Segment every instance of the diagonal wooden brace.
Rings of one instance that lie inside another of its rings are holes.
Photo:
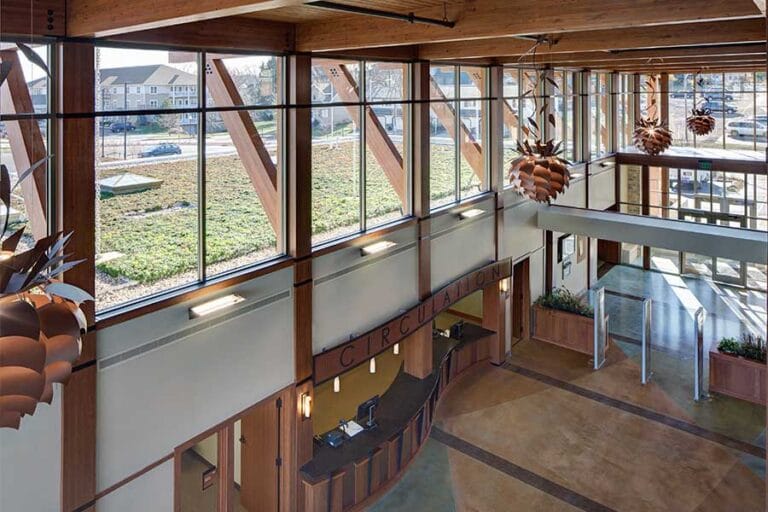
[[[430,76],[430,84],[431,96],[440,100],[440,102],[431,102],[430,106],[440,122],[444,127],[451,137],[455,140],[459,137],[459,142],[461,153],[467,161],[482,184],[485,180],[485,176],[484,161],[481,146],[474,139],[469,130],[463,122],[459,121],[459,134],[456,133],[455,121],[457,114],[436,82]]]
[[[47,152],[44,138],[37,120],[31,119],[6,121],[7,134],[15,167],[19,174],[47,156]],[[33,104],[16,49],[0,50],[0,62],[10,62],[12,67],[6,80],[0,89],[0,112],[9,115],[34,113]],[[30,228],[34,239],[38,240],[47,236],[46,203],[47,192],[46,165],[41,165],[26,179],[21,183],[20,188],[23,197]]]
[[[365,107],[366,139],[366,144],[371,151],[387,177],[391,185],[405,207],[407,203],[407,196],[406,175],[401,154],[388,135],[377,116],[371,107]],[[359,90],[353,76],[344,65],[330,62],[324,62],[321,66],[342,102],[351,103],[360,103]],[[348,106],[347,110],[350,117],[357,125],[358,121],[357,106]]]
[[[250,117],[249,112],[243,110],[219,112],[222,120],[231,137],[238,154],[276,234],[281,234],[280,205],[278,189],[278,175],[276,167]],[[244,103],[230,74],[222,60],[215,57],[206,63],[206,86],[217,107],[242,106]]]

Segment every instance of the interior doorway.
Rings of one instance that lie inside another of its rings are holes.
[[[175,512],[279,512],[287,509],[283,499],[286,489],[281,489],[282,477],[281,451],[285,445],[285,435],[289,412],[283,405],[291,396],[292,390],[288,388],[251,407],[238,416],[183,444],[175,449]]]
[[[746,273],[747,263],[731,259],[706,256],[683,252],[681,256],[681,267],[684,274],[697,275],[711,278],[715,281],[740,286],[746,286]],[[679,216],[682,220],[746,229],[747,225],[747,216],[720,212],[704,212],[697,210],[688,210],[680,209]]]
[[[512,297],[511,306],[512,310],[511,329],[511,333],[512,345],[529,337],[530,329],[530,263],[528,257],[514,264],[512,275]]]

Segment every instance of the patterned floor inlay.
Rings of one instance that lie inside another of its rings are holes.
[[[611,508],[607,507],[591,499],[511,462],[505,459],[444,431],[434,426],[430,437],[468,456],[548,494],[585,512],[616,512]]]
[[[613,398],[573,384],[507,362],[502,368],[546,384],[621,410],[703,438],[730,448],[765,459],[766,455],[765,449],[755,445],[730,438],[718,433],[709,431],[696,425],[674,418],[628,403]]]

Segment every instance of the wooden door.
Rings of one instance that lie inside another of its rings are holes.
[[[616,265],[621,263],[621,243],[612,241],[599,239],[598,242],[598,259],[601,261]]]
[[[279,454],[279,410],[277,400],[267,400],[253,408],[241,421],[241,436],[239,440],[241,457],[240,505],[249,512],[278,512],[278,469],[277,462]]]
[[[530,298],[529,259],[527,258],[515,264],[513,268],[512,285],[512,339],[528,339],[530,328]]]

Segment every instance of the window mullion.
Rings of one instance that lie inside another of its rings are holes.
[[[358,111],[360,139],[359,164],[359,204],[360,218],[359,227],[362,232],[367,231],[367,216],[366,195],[367,177],[366,156],[367,152],[366,139],[366,125],[367,115],[366,90],[365,86],[367,78],[366,61],[360,61],[360,83],[358,86],[358,96],[359,102]]]
[[[454,81],[455,85],[454,90],[454,126],[455,166],[455,197],[458,202],[462,200],[461,187],[461,158],[462,158],[460,141],[461,137],[460,132],[461,86],[461,75],[459,66],[454,66]]]
[[[197,122],[197,149],[198,157],[197,161],[198,209],[198,281],[205,282],[207,273],[206,262],[206,178],[205,138],[207,128],[206,123],[206,108],[207,104],[206,89],[206,73],[207,53],[203,51],[198,54],[198,90],[197,97],[199,110]]]

